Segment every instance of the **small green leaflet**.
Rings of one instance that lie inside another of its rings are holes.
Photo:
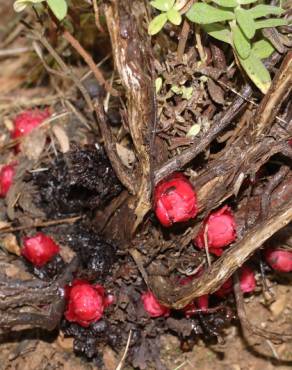
[[[240,63],[249,77],[254,83],[262,92],[262,93],[266,94],[269,88],[271,83],[271,79],[270,75],[268,71],[262,62],[255,54],[253,51],[251,51],[249,57],[245,59],[240,58],[239,54],[238,56]]]
[[[186,135],[186,137],[193,137],[195,136],[200,132],[201,128],[201,124],[197,123],[196,123],[194,124],[193,124],[189,130]]]
[[[148,29],[148,34],[151,35],[157,34],[163,27],[167,21],[167,15],[166,13],[162,13],[154,18],[149,24]]]
[[[155,0],[150,2],[151,6],[161,11],[167,12],[169,10],[174,6],[175,0]]]
[[[191,21],[200,24],[210,24],[216,22],[221,22],[234,19],[234,15],[233,12],[224,10],[217,8],[214,7],[205,3],[196,3],[192,5],[192,6],[186,14],[186,17]]]
[[[233,42],[235,48],[238,54],[241,58],[242,59],[246,59],[250,54],[251,48],[250,41],[245,37],[240,28],[237,25],[232,28],[232,32]]]
[[[202,27],[206,33],[207,33],[214,38],[227,43],[230,44],[232,44],[232,40],[231,33],[228,26],[220,23],[212,23],[214,24],[203,25]]]
[[[263,40],[256,41],[252,46],[252,51],[255,55],[257,57],[261,59],[264,59],[269,57],[274,51],[275,50],[272,44],[266,39],[261,39]]]
[[[67,4],[66,0],[47,0],[48,5],[51,10],[59,21],[63,20],[67,14],[68,7]]]
[[[276,27],[286,25],[288,24],[286,19],[271,18],[269,19],[262,20],[260,21],[256,21],[255,24],[257,29],[266,28]]]
[[[167,12],[167,17],[170,22],[175,25],[180,25],[181,21],[182,21],[182,17],[178,10],[177,10],[173,8]]]
[[[159,77],[155,79],[155,89],[157,95],[160,91],[162,87],[163,83],[163,81],[161,77]]]
[[[16,0],[13,5],[15,13],[16,12],[20,12],[24,10],[28,5],[31,5],[43,2],[44,0]]]
[[[236,0],[211,0],[215,3],[220,6],[230,8],[228,7],[232,7],[232,8],[237,6],[238,4]]]
[[[235,9],[235,12],[236,20],[239,26],[244,34],[248,39],[252,39],[254,37],[256,30],[255,21],[247,11],[241,8],[237,8],[239,9]]]
[[[193,87],[189,87],[174,85],[171,86],[171,91],[172,91],[177,95],[182,95],[182,98],[188,100],[190,100],[192,96],[193,92]]]
[[[271,14],[276,15],[280,15],[283,13],[283,9],[282,9],[279,7],[272,6],[268,5],[265,5],[261,4],[263,5],[258,5],[246,11],[254,18],[254,19],[262,17],[264,17]]]

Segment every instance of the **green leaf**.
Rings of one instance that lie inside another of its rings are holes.
[[[162,87],[163,83],[163,79],[160,77],[159,77],[155,79],[155,89],[157,95],[160,91]]]
[[[220,6],[225,7],[227,8],[232,7],[232,8],[237,6],[238,4],[236,0],[212,0],[212,1]]]
[[[167,17],[170,22],[175,25],[180,25],[182,20],[182,17],[178,10],[177,10],[173,8],[167,12]]]
[[[195,125],[192,125],[188,132],[187,131],[186,137],[193,137],[195,136],[200,132],[201,128],[201,124],[197,123],[193,124]]]
[[[158,33],[163,27],[167,21],[167,15],[166,13],[162,13],[154,18],[149,24],[148,29],[148,34],[150,35],[154,35]]]
[[[235,10],[236,21],[244,34],[248,39],[252,39],[254,37],[256,30],[255,22],[251,15],[245,10],[241,8],[239,8]]]
[[[20,12],[24,10],[28,5],[31,5],[43,2],[44,0],[16,0],[13,5],[15,13],[16,12]]]
[[[240,28],[237,25],[233,27],[232,31],[233,43],[236,50],[239,55],[242,59],[246,59],[250,54],[251,48],[250,41],[245,37]]]
[[[281,26],[289,24],[288,23],[286,19],[271,18],[269,19],[262,20],[260,21],[256,21],[255,24],[257,29],[266,28],[276,27]]]
[[[182,98],[188,100],[190,100],[192,96],[193,92],[193,87],[187,87],[183,86],[182,89]]]
[[[47,0],[47,3],[49,7],[56,17],[57,19],[61,21],[62,20],[66,17],[68,8],[66,0]]]
[[[200,24],[210,24],[216,22],[221,22],[234,19],[234,16],[233,12],[228,11],[217,8],[214,7],[205,3],[196,3],[192,5],[192,6],[186,14],[186,17],[191,21]]]
[[[270,75],[268,71],[262,62],[255,54],[252,50],[248,58],[244,59],[243,59],[238,55],[239,60],[243,68],[249,77],[254,83],[264,94],[267,93],[271,83],[271,79]]]
[[[263,59],[268,58],[274,51],[275,50],[272,44],[266,39],[261,39],[263,40],[256,41],[252,46],[252,51],[257,58]]]
[[[228,43],[228,44],[232,44],[232,41],[231,32],[229,31],[229,27],[230,26],[219,23],[212,23],[214,24],[204,25],[202,26],[203,30],[211,36],[221,41]]]
[[[246,11],[254,18],[254,19],[267,16],[268,15],[272,14],[276,15],[280,15],[282,14],[284,10],[279,7],[267,5],[260,4],[262,5],[258,5]]]
[[[175,0],[153,0],[155,1],[150,1],[151,6],[152,6],[157,9],[161,11],[167,12],[169,10],[174,6]]]

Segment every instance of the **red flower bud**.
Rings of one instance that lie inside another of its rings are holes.
[[[197,314],[198,310],[202,310],[203,311],[208,309],[209,305],[209,295],[203,295],[203,296],[196,298],[194,302],[189,303],[186,307],[183,308],[183,311],[187,319]]]
[[[162,305],[161,305],[157,299],[151,291],[148,291],[143,293],[141,297],[144,307],[145,311],[152,317],[156,317],[163,316],[167,317],[170,313],[170,309],[169,308]]]
[[[265,257],[266,261],[274,270],[282,272],[291,272],[292,270],[292,252],[287,250],[283,250],[275,248],[269,248],[265,250]]]
[[[60,248],[54,241],[53,239],[46,235],[42,233],[38,233],[32,237],[28,237],[24,238],[23,243],[23,247],[20,253],[35,266],[40,267],[44,265],[52,259],[55,255],[59,253]]]
[[[156,187],[154,197],[154,210],[158,219],[163,226],[168,227],[177,222],[184,222],[196,216],[198,211],[196,194],[191,183],[189,181],[182,173],[175,173],[160,182]]]
[[[240,269],[240,287],[242,292],[244,293],[248,293],[253,292],[256,286],[255,274],[254,274],[253,270],[248,267],[245,266]]]
[[[219,249],[227,246],[236,239],[236,225],[234,217],[229,206],[225,206],[220,209],[212,213],[204,220],[203,225],[200,230],[195,239],[194,238],[194,243],[201,249],[205,247],[204,235],[207,226],[207,233],[206,233],[209,249],[210,252],[216,254],[217,256],[222,254],[222,250]]]
[[[15,164],[10,164],[2,167],[0,171],[0,197],[2,197],[4,198],[8,192],[13,182],[13,180],[15,173]]]
[[[220,298],[224,298],[225,297],[233,291],[233,285],[232,278],[229,278],[214,294],[216,296]]]
[[[42,110],[36,109],[32,110],[28,110],[21,113],[15,117],[14,122],[14,129],[11,135],[13,139],[29,134],[32,130],[41,124],[45,119],[49,118],[51,114],[50,115],[49,109]]]
[[[105,296],[105,292],[103,287],[97,284],[95,285],[90,284],[86,281],[76,279],[71,286],[66,287],[66,295],[68,302],[67,309],[65,313],[65,318],[71,322],[75,322],[84,327],[88,327],[92,323],[98,321],[102,317],[104,310],[109,304],[113,303],[113,295]]]

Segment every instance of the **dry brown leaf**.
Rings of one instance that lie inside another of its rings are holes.
[[[126,167],[131,168],[133,163],[135,162],[135,155],[133,151],[129,149],[118,143],[116,143],[116,148],[118,155],[120,158],[122,162]]]
[[[20,145],[21,151],[23,154],[27,156],[29,160],[37,161],[42,153],[44,149],[46,142],[46,135],[44,130],[40,129],[35,129],[37,130],[34,130],[28,135],[23,138],[23,140]]]
[[[6,235],[1,239],[1,246],[8,252],[16,255],[19,256],[21,255],[21,249],[17,242],[17,240],[14,234],[11,233]]]
[[[0,230],[6,228],[10,226],[10,223],[5,221],[0,221]]]
[[[60,151],[63,153],[65,153],[69,151],[70,149],[70,142],[67,134],[65,130],[59,125],[54,125],[52,129],[53,133],[55,136],[60,146]]]
[[[224,92],[222,88],[218,85],[210,78],[209,78],[207,82],[208,90],[211,97],[214,102],[218,104],[224,104],[225,100],[224,97]]]

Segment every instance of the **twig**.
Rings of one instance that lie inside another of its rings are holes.
[[[261,102],[255,115],[256,131],[257,136],[261,135],[269,130],[272,123],[286,98],[290,94],[292,86],[292,51],[288,52],[281,65],[281,66],[273,80],[268,92],[265,96]]]
[[[105,31],[100,22],[99,13],[99,8],[97,4],[97,0],[92,0],[93,6],[95,17],[95,23],[98,30],[102,33],[106,32]]]
[[[124,353],[120,361],[120,362],[116,368],[116,370],[122,370],[129,348],[132,336],[132,330],[130,330],[126,346]]]
[[[118,91],[111,87],[107,81],[104,78],[101,72],[94,61],[90,55],[82,46],[77,39],[75,39],[73,35],[66,30],[63,33],[64,38],[68,41],[73,48],[78,52],[92,71],[97,81],[100,85],[104,86],[107,91],[108,92],[112,95],[114,96],[118,96],[120,95]]]
[[[131,249],[129,252],[132,257],[134,260],[145,282],[148,286],[148,275],[143,265],[143,260],[140,253],[137,249]]]
[[[183,23],[182,29],[180,34],[178,46],[177,53],[177,57],[178,61],[181,61],[183,55],[185,50],[186,43],[187,41],[190,28],[190,26],[186,18]]]
[[[72,79],[75,84],[79,89],[83,96],[85,101],[87,104],[91,112],[93,112],[94,108],[90,97],[86,89],[83,85],[81,81],[77,78],[71,69],[65,63],[48,41],[41,33],[35,30],[31,31],[33,36],[42,43],[42,44],[52,56],[56,61],[66,75],[67,74]]]
[[[18,47],[20,48],[6,49],[0,49],[0,58],[6,57],[10,57],[17,56],[20,54],[27,53],[25,52],[33,51],[33,48],[29,47]]]
[[[81,219],[84,216],[77,216],[73,217],[56,220],[44,221],[40,221],[35,223],[31,225],[20,226],[16,227],[7,227],[0,229],[0,234],[8,233],[13,232],[29,229],[41,227],[47,227],[66,223],[71,224],[72,224]]]
[[[204,48],[202,44],[201,35],[201,29],[199,25],[195,24],[195,29],[196,47],[197,48],[200,58],[201,62],[204,63],[206,61],[207,57],[206,53],[205,52]]]

